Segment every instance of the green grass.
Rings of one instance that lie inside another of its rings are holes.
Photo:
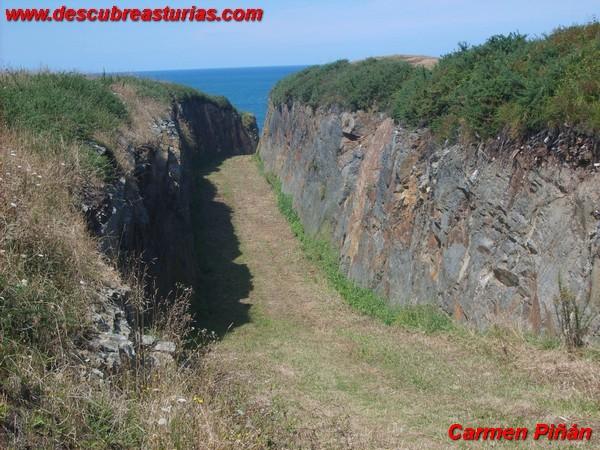
[[[77,73],[52,73],[44,72],[33,74],[22,72],[8,72],[0,75],[0,113],[4,122],[11,127],[34,131],[50,139],[72,141],[78,139],[90,139],[95,132],[115,129],[128,116],[125,106],[121,101],[110,89],[106,80],[98,79],[93,80]]]
[[[133,86],[139,96],[153,99],[164,102],[180,101],[196,97],[215,104],[220,107],[232,108],[227,98],[208,95],[189,87],[130,76],[112,76],[90,77],[76,73],[49,73],[5,72],[0,75],[0,113],[3,120],[8,126],[33,131],[51,139],[62,139],[67,141],[92,139],[97,132],[111,132],[128,119],[127,107],[111,89],[112,85],[119,84]]]
[[[87,435],[84,442],[86,447],[90,449],[121,448],[133,448],[141,445],[143,434],[143,429],[139,422],[139,418],[131,411],[128,412],[124,421],[117,417],[113,408],[109,403],[101,399],[98,401],[91,400],[87,402],[85,416],[87,428]]]
[[[517,33],[493,36],[482,45],[472,46],[460,43],[458,50],[442,57],[433,69],[414,68],[401,61],[371,59],[353,64],[343,61],[327,65],[309,68],[280,81],[273,90],[271,97],[275,106],[298,101],[314,107],[336,105],[349,110],[374,109],[390,113],[398,122],[414,127],[429,127],[441,139],[455,140],[460,136],[478,139],[489,138],[505,130],[519,138],[546,129],[554,129],[569,126],[582,133],[599,135],[600,129],[600,22],[594,21],[584,25],[559,29],[547,36],[532,39]]]
[[[86,173],[92,173],[108,181],[114,176],[114,164],[107,155],[100,155],[87,141],[96,141],[99,134],[109,135],[128,120],[127,109],[121,100],[111,91],[109,82],[105,79],[92,79],[76,73],[48,73],[5,72],[0,75],[0,120],[10,128],[39,137],[35,148],[44,154],[63,153],[67,145],[78,145],[79,162]]]
[[[291,197],[283,192],[278,178],[272,173],[265,174],[261,159],[257,156],[257,160],[260,170],[265,176],[275,193],[279,210],[289,223],[293,233],[298,239],[306,256],[322,270],[331,286],[354,308],[358,311],[369,316],[376,318],[389,325],[396,325],[429,333],[452,330],[454,326],[451,318],[434,305],[428,305],[392,306],[372,290],[359,286],[341,272],[336,251],[328,241],[310,236],[306,233],[299,217],[293,206]]]
[[[206,94],[196,89],[189,87],[172,83],[133,76],[117,75],[105,75],[98,79],[110,85],[115,84],[120,84],[133,86],[136,90],[136,94],[142,97],[151,98],[160,102],[169,103],[175,101],[184,101],[193,98],[198,98],[222,108],[232,108],[231,104],[224,96],[214,96]]]

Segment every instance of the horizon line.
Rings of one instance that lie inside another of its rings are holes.
[[[175,68],[161,69],[149,69],[139,70],[117,71],[105,72],[108,73],[141,73],[148,72],[171,71],[184,71],[207,70],[225,70],[248,69],[275,68],[300,67],[306,67],[316,65],[321,65],[318,63],[311,63],[309,64],[294,64],[272,65],[241,66],[218,67],[198,68],[174,69]]]
[[[48,67],[30,68],[17,68],[6,65],[0,66],[0,72],[11,71],[38,72],[42,72],[46,71],[51,72],[71,72],[80,73],[84,75],[113,74],[127,74],[140,73],[177,71],[218,70],[252,69],[271,68],[282,68],[307,67],[316,65],[327,64],[325,63],[314,63],[304,64],[267,65],[247,66],[216,67],[202,68],[189,68],[177,69],[173,68],[159,69],[146,69],[140,70],[136,69],[120,70],[87,70],[74,68],[68,69],[53,69]]]

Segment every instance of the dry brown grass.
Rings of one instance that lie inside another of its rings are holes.
[[[426,56],[422,55],[393,55],[389,56],[384,56],[380,58],[386,58],[398,60],[405,61],[412,65],[417,66],[422,66],[428,69],[432,69],[436,65],[438,61],[437,57]]]
[[[17,134],[4,129],[0,133],[0,270],[0,294],[2,301],[0,360],[0,391],[2,395],[2,430],[5,434],[0,440],[4,445],[18,447],[26,445],[51,447],[57,438],[54,434],[56,421],[61,421],[61,440],[72,445],[77,439],[76,431],[85,420],[82,402],[92,399],[89,392],[94,389],[84,383],[86,375],[76,363],[74,342],[82,338],[89,330],[91,306],[96,300],[96,292],[100,286],[114,284],[118,277],[97,250],[96,242],[88,235],[84,219],[74,206],[74,194],[84,181],[84,171],[80,164],[78,147],[66,143],[59,149],[61,157],[51,160],[40,149],[51,152],[55,149],[44,149],[45,143],[28,134]]]
[[[80,287],[75,291],[86,303],[88,294],[94,287],[116,281],[116,274],[110,270],[97,250],[96,242],[88,235],[84,218],[76,208],[73,196],[85,182],[93,183],[97,182],[91,174],[86,177],[79,158],[79,151],[76,145],[64,144],[58,159],[52,160],[36,149],[43,148],[45,142],[23,133],[17,134],[4,129],[0,131],[0,199],[0,253],[2,274],[7,282],[26,280],[28,286],[37,278],[43,280],[50,275],[60,288]]]
[[[165,118],[169,111],[170,105],[149,97],[143,97],[138,94],[136,87],[125,82],[116,82],[112,84],[111,88],[127,106],[130,118],[129,123],[121,127],[120,132],[126,142],[132,145],[151,144],[156,143],[157,135],[152,133],[151,125],[155,122],[157,118]]]

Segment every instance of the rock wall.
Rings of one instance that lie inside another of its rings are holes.
[[[582,302],[589,295],[597,305],[600,286],[598,226],[600,217],[600,174],[597,170],[599,153],[598,142],[568,132],[538,135],[526,143],[517,144],[504,136],[480,145],[438,145],[424,129],[412,131],[401,128],[385,115],[343,112],[334,108],[316,111],[303,105],[270,106],[258,151],[268,171],[274,172],[281,180],[283,190],[293,196],[293,202],[307,231],[330,240],[339,250],[343,271],[361,285],[372,288],[395,304],[435,302],[457,318],[484,327],[492,323],[514,323],[537,331],[554,329],[556,324],[553,300],[558,293],[558,276]]]
[[[249,127],[243,126],[240,114],[229,105],[220,105],[199,96],[175,104],[154,115],[147,124],[148,136],[145,140],[133,139],[126,133],[119,139],[117,180],[100,192],[88,192],[84,204],[91,227],[100,238],[106,252],[119,254],[122,258],[140,256],[155,280],[158,290],[164,295],[172,291],[178,282],[193,287],[196,276],[195,244],[190,212],[194,194],[195,181],[203,162],[238,154],[249,154],[255,152],[257,131],[255,122]]]
[[[205,163],[239,154],[249,154],[255,151],[258,133],[255,120],[241,117],[231,105],[216,103],[199,96],[171,105],[150,105],[151,112],[132,109],[132,124],[122,128],[117,149],[112,150],[92,141],[90,145],[99,153],[109,157],[115,173],[115,180],[104,185],[84,188],[81,197],[82,208],[87,217],[90,229],[99,237],[103,252],[119,258],[123,267],[131,265],[130,257],[140,257],[159,293],[164,296],[174,291],[177,283],[195,287],[198,262],[196,254],[191,210],[198,185],[196,181]],[[92,312],[93,332],[84,346],[81,358],[96,368],[91,373],[102,379],[105,370],[110,373],[133,364],[142,348],[145,352],[144,364],[151,366],[172,361],[175,344],[147,335],[135,335],[132,329],[134,318],[127,311],[131,289],[120,280],[116,280],[115,285],[102,288]]]

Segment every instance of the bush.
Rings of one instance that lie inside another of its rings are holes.
[[[530,39],[519,33],[493,36],[484,44],[470,47],[460,43],[458,50],[441,58],[432,70],[391,59],[369,59],[356,63],[345,61],[306,69],[279,82],[273,90],[271,98],[275,105],[299,101],[314,107],[336,105],[349,110],[372,109],[391,113],[398,122],[417,127],[429,126],[439,138],[456,139],[459,134],[485,139],[507,130],[517,137],[566,124],[583,133],[600,134],[600,23],[596,21],[585,25],[559,29],[547,37]]]
[[[395,97],[394,118],[412,125],[428,125],[442,138],[455,138],[459,131],[485,138],[492,136],[507,128],[518,136],[568,124],[586,133],[598,133],[600,129],[600,86],[598,76],[600,49],[600,24],[596,22],[587,25],[561,29],[544,38],[529,40],[523,35],[514,33],[506,36],[493,36],[484,45],[469,47],[463,44],[459,50],[442,58],[426,81],[405,83]]]
[[[279,82],[272,91],[271,98],[275,104],[289,103],[296,100],[314,107],[336,105],[353,110],[367,110],[371,109],[388,110],[390,106],[392,95],[411,75],[416,70],[409,63],[399,60],[370,58],[363,61],[351,63],[346,60],[341,60],[328,65],[310,67]]]

